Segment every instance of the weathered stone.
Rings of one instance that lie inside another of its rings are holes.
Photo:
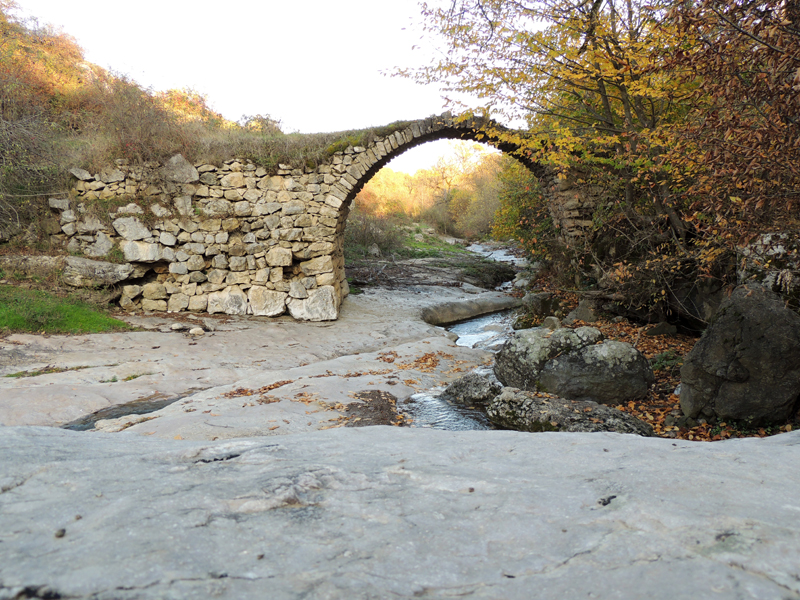
[[[505,385],[531,391],[542,391],[570,399],[591,400],[605,404],[616,404],[643,398],[654,381],[654,375],[646,358],[629,344],[615,341],[603,341],[603,336],[596,328],[582,327],[574,330],[564,328],[554,331],[541,327],[518,331],[511,335],[496,357],[495,373],[499,381]]]
[[[86,246],[84,253],[86,256],[98,258],[104,257],[114,248],[114,242],[103,232],[101,231],[96,234],[95,242]]]
[[[105,224],[98,218],[93,215],[84,215],[77,223],[77,232],[81,234],[94,233],[105,228]]]
[[[121,170],[117,169],[112,169],[110,170],[105,170],[101,171],[100,176],[100,180],[106,184],[123,181],[125,180],[125,174]]]
[[[308,298],[304,299],[300,299],[290,298],[287,303],[291,316],[296,319],[300,320],[317,321],[334,320],[338,318],[339,300],[334,288],[331,286],[324,286],[308,292]]]
[[[205,269],[206,264],[204,258],[200,255],[192,255],[186,262],[185,264],[189,272],[190,271],[199,271]]]
[[[204,214],[209,217],[222,217],[230,215],[232,212],[232,205],[230,201],[223,199],[215,199],[208,202],[203,209]]]
[[[138,241],[129,241],[119,244],[122,250],[126,260],[130,262],[141,262],[150,263],[159,261],[161,258],[161,252],[158,244],[149,243]]]
[[[163,312],[167,310],[167,302],[164,300],[158,300],[142,299],[142,309],[145,311],[154,311]]]
[[[199,174],[197,169],[179,153],[168,160],[164,168],[164,175],[167,180],[177,183],[182,183],[186,184],[195,182],[199,180]]]
[[[684,414],[693,418],[700,415],[745,421],[755,425],[782,424],[795,415],[800,405],[800,316],[786,307],[780,295],[756,285],[738,286],[722,303],[710,326],[687,356],[681,369],[681,384],[680,403]]]
[[[245,272],[229,272],[226,276],[225,283],[228,285],[244,285],[243,290],[246,285],[250,283],[250,277],[249,273]]]
[[[244,315],[247,311],[247,296],[236,286],[230,286],[221,291],[208,294],[207,312],[211,314],[218,313],[223,313],[233,315]]]
[[[290,281],[289,297],[294,298],[301,299],[308,298],[308,293],[305,287],[301,282],[297,280]]]
[[[70,256],[65,258],[65,265],[63,275],[64,282],[74,287],[88,287],[113,285],[130,277],[134,270],[132,265],[126,264],[117,264]]]
[[[83,169],[77,168],[72,168],[69,172],[78,179],[82,181],[90,181],[94,179],[91,173]]]
[[[137,217],[123,217],[115,219],[112,225],[118,234],[126,240],[139,240],[151,237],[150,231]]]
[[[560,299],[550,292],[543,292],[539,293],[526,295],[522,301],[523,306],[528,313],[534,316],[543,318],[549,316],[563,316],[563,308],[562,310]]]
[[[189,297],[188,310],[194,312],[203,312],[207,310],[208,296],[206,295],[197,295]]]
[[[563,323],[566,325],[570,325],[576,321],[580,321],[588,323],[592,323],[598,321],[598,316],[593,302],[589,300],[581,300],[578,305],[577,308],[572,311],[564,318]]]
[[[330,256],[321,256],[299,264],[303,273],[307,276],[319,274],[333,271],[333,263]]]
[[[64,211],[69,210],[69,198],[49,198],[48,203],[49,207],[60,211]]]
[[[282,436],[213,441],[160,439],[127,433],[85,433],[53,428],[4,427],[0,429],[0,479],[3,483],[0,530],[7,531],[0,573],[7,597],[120,598],[296,598],[313,589],[311,596],[335,599],[444,597],[454,589],[473,598],[589,598],[593,596],[653,600],[724,598],[771,600],[798,598],[796,511],[790,499],[800,494],[796,473],[800,434],[702,444],[610,434],[526,434],[510,431],[445,431],[388,427],[344,428]],[[770,466],[749,474],[743,464]],[[398,553],[405,551],[402,570],[398,573]]]
[[[162,283],[156,282],[151,282],[153,283],[148,283],[143,286],[143,296],[147,299],[152,300],[167,299],[167,292],[165,287]]]
[[[259,316],[277,316],[283,314],[286,310],[286,305],[287,293],[272,291],[262,286],[252,286],[248,292],[249,302],[254,315]]]
[[[561,431],[566,432],[610,432],[632,434],[651,437],[655,434],[650,425],[622,411],[590,401],[570,400],[546,394],[521,390],[509,387],[505,389],[490,402],[486,412],[490,420],[503,428],[529,432]]]
[[[209,282],[213,284],[220,284],[224,282],[229,271],[222,269],[214,269],[207,273],[209,274],[207,276]]]
[[[173,203],[179,215],[186,217],[193,215],[192,200],[190,196],[181,196],[174,198]]]
[[[486,372],[480,372],[476,371],[468,374],[458,379],[452,383],[444,390],[443,394],[447,399],[459,404],[472,405],[483,405],[488,403],[495,397],[501,393],[503,387],[491,371],[487,370]]]
[[[468,300],[441,303],[423,310],[421,316],[424,321],[433,325],[441,325],[470,318],[484,314],[495,312],[519,306],[519,300],[505,294],[489,292]]]
[[[286,248],[275,247],[266,253],[266,258],[267,264],[272,267],[292,266],[292,251]]]
[[[167,309],[172,312],[178,312],[184,310],[189,306],[189,302],[190,298],[182,293],[177,293],[170,296],[168,302]]]
[[[157,217],[162,218],[173,215],[171,214],[173,213],[166,208],[157,203],[150,206],[150,211]]]
[[[127,285],[123,287],[123,296],[126,296],[132,299],[137,297],[143,292],[143,287],[139,285]]]
[[[221,179],[220,184],[225,187],[235,188],[244,187],[245,185],[245,180],[243,174],[239,172],[234,172],[226,175]]]
[[[143,214],[143,209],[138,205],[134,203],[129,203],[128,205],[121,207],[117,210],[117,214]]]
[[[232,271],[242,271],[247,269],[247,258],[240,256],[231,256],[229,263],[229,269]]]

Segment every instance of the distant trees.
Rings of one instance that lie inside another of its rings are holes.
[[[356,210],[379,217],[392,216],[415,220],[423,220],[447,234],[477,238],[488,235],[491,230],[495,212],[499,206],[497,173],[500,167],[500,157],[496,154],[488,154],[480,144],[454,146],[458,151],[450,158],[442,158],[432,167],[410,175],[385,168],[378,172],[365,186],[355,200]]]

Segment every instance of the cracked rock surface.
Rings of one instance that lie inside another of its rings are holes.
[[[23,598],[125,599],[238,598],[505,598],[800,599],[800,532],[796,526],[800,507],[800,431],[767,438],[697,443],[606,433],[578,434],[495,431],[448,432],[432,430],[371,427],[212,442],[165,440],[126,433],[82,433],[42,427],[0,427],[0,599]]]

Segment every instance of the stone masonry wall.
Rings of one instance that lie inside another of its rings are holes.
[[[121,306],[127,310],[200,312],[276,316],[288,311],[296,320],[335,320],[348,289],[344,271],[343,234],[351,201],[363,186],[389,159],[422,142],[447,137],[474,137],[476,128],[469,123],[457,123],[448,115],[418,121],[386,137],[373,140],[368,147],[350,147],[333,155],[328,164],[300,170],[282,164],[275,175],[245,160],[230,160],[221,165],[191,164],[178,154],[163,165],[149,163],[142,167],[132,167],[118,159],[115,166],[95,174],[76,168],[71,171],[76,180],[68,198],[52,198],[49,206],[56,212],[61,231],[58,235],[73,254],[104,260],[113,255],[133,266],[122,286]]]

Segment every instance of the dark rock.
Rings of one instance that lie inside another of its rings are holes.
[[[677,333],[677,327],[667,322],[661,322],[645,331],[645,335],[652,336],[673,335]]]
[[[680,404],[685,415],[695,418],[700,415],[746,421],[756,425],[783,423],[796,413],[800,398],[800,316],[787,308],[779,295],[758,286],[739,286],[722,304],[712,323],[686,358],[681,369],[681,385]]]
[[[513,333],[496,357],[495,374],[502,384],[532,391],[543,391],[570,399],[591,400],[604,404],[616,404],[644,397],[654,380],[654,375],[646,358],[629,344],[615,341],[604,341],[603,335],[596,328],[583,327],[575,329],[559,329],[554,331],[544,328],[523,330]]]
[[[486,404],[503,391],[502,385],[497,380],[492,372],[482,373],[475,371],[453,382],[444,390],[444,394],[450,400],[456,403],[469,405],[480,404]]]
[[[566,325],[570,325],[576,321],[582,321],[588,323],[596,322],[598,320],[598,316],[594,304],[591,300],[581,300],[579,303],[577,308],[572,311],[564,318],[563,323]]]
[[[547,394],[537,393],[506,387],[488,406],[487,415],[494,424],[504,428],[530,432],[556,431],[567,432],[607,432],[626,433],[651,437],[655,435],[650,425],[618,409],[604,406],[592,401],[569,400]]]
[[[534,294],[527,294],[522,300],[522,305],[526,312],[531,315],[537,317],[545,317],[553,315],[560,316],[555,313],[563,313],[560,299],[550,292],[541,292]]]

